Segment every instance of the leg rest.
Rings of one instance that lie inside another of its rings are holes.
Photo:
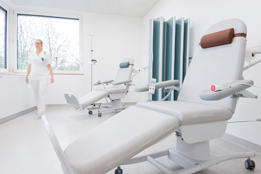
[[[73,94],[70,94],[66,93],[65,96],[67,102],[69,106],[70,106],[76,109],[76,110],[83,111],[83,109],[78,100]]]
[[[85,135],[76,140],[65,149],[65,154],[72,168],[80,174],[88,173],[89,174],[103,174],[113,169],[122,164],[129,159],[172,133],[179,127],[179,121],[173,117],[153,111],[134,106],[132,106],[109,119],[85,134]]]

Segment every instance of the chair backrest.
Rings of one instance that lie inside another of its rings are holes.
[[[219,106],[228,108],[234,113],[237,101],[237,99],[228,97],[224,99],[217,101],[205,101],[200,99],[199,94],[202,91],[211,87],[212,84],[220,84],[220,85],[231,82],[237,80],[242,79],[242,75],[244,63],[246,46],[246,37],[234,37],[232,43],[224,45],[212,47],[204,49],[199,45],[194,56],[190,65],[186,76],[182,85],[178,100],[183,101],[206,104]],[[243,33],[247,34],[247,28],[244,22],[240,20],[236,19],[231,19],[223,21],[217,23],[212,26],[206,31],[205,35],[213,33],[232,28],[234,28],[234,34]]]
[[[132,79],[132,75],[134,63],[134,60],[131,58],[125,58],[120,62],[123,63],[127,63],[128,61],[129,65],[128,67],[124,67],[124,68],[119,67],[119,69],[116,75],[114,82],[115,83],[131,80]],[[124,89],[128,90],[129,86],[127,85],[121,84],[123,85],[113,85],[113,88],[117,88]]]
[[[64,154],[63,150],[62,150],[60,145],[50,125],[45,115],[42,115],[41,117],[44,124],[44,126],[51,142],[54,149],[61,163],[63,170],[65,174],[73,174],[73,172],[67,159],[65,155]]]

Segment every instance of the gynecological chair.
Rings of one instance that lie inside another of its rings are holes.
[[[246,47],[246,41],[247,27],[243,21],[235,19],[231,19],[216,23],[208,29],[202,38],[191,63],[184,81],[181,87],[180,93],[177,101],[160,101],[140,102],[135,106],[130,107],[97,126],[73,142],[63,151],[60,147],[45,116],[42,116],[43,122],[56,152],[60,160],[64,173],[69,174],[103,174],[121,165],[127,165],[147,161],[160,170],[163,174],[189,174],[197,172],[224,161],[239,158],[247,158],[246,165],[246,169],[253,170],[256,164],[250,158],[256,155],[252,152],[241,152],[216,156],[210,153],[209,141],[223,136],[226,130],[228,120],[232,117],[235,111],[237,102],[240,97],[253,97],[254,95],[246,90],[253,85],[253,80],[243,80],[243,74],[244,58]],[[133,157],[140,152],[160,141],[174,132],[176,133],[177,138],[175,147],[143,156]],[[164,156],[168,156],[170,160],[180,165],[183,169],[176,171],[171,170],[160,163],[155,159]],[[210,90],[212,84],[224,85],[224,89],[217,91]],[[114,171],[117,174],[123,173],[122,169],[119,167]],[[245,170],[242,164],[242,170]]]
[[[100,85],[104,87],[107,85],[112,84],[112,88],[108,89],[96,89],[78,99],[73,94],[67,93],[65,95],[66,100],[68,104],[70,107],[75,109],[75,110],[83,112],[86,107],[90,114],[90,115],[93,114],[93,110],[98,110],[98,116],[102,116],[102,112],[109,112],[118,111],[122,110],[126,108],[124,104],[121,101],[121,99],[125,98],[127,94],[132,81],[132,77],[137,75],[135,74],[132,76],[132,72],[133,73],[139,73],[133,69],[134,64],[134,60],[131,58],[126,58],[124,59],[123,59],[119,66],[119,69],[114,80],[103,81],[103,82],[98,81],[94,86],[96,86]],[[104,98],[105,98],[109,105],[110,106],[103,106],[99,105],[97,108],[94,103]],[[87,108],[87,107],[91,105],[94,107],[91,107]],[[110,102],[107,101],[110,100]]]

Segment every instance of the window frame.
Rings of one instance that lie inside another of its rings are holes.
[[[15,54],[14,56],[15,60],[14,67],[14,72],[17,73],[26,73],[27,70],[19,70],[18,67],[18,43],[18,16],[21,15],[29,16],[44,17],[57,18],[66,19],[79,20],[79,52],[80,66],[80,70],[78,71],[69,71],[57,70],[53,70],[54,75],[55,74],[63,75],[71,75],[69,74],[76,75],[83,75],[83,61],[82,57],[83,37],[83,32],[82,25],[83,27],[82,16],[80,15],[76,15],[70,14],[72,15],[56,13],[49,12],[45,12],[29,11],[31,12],[25,11],[14,11],[14,20],[15,30],[14,34],[15,34],[14,39],[16,42],[14,45]]]
[[[8,38],[9,32],[8,33],[9,23],[9,8],[3,4],[1,2],[0,5],[0,9],[5,12],[5,25],[6,23],[5,28],[5,49],[4,47],[5,51],[5,66],[4,68],[0,68],[0,72],[8,72],[9,58],[8,50],[9,46],[7,45],[9,44],[8,41],[9,36]]]

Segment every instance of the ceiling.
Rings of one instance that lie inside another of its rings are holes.
[[[21,6],[32,6],[37,7],[54,8],[59,9],[72,10],[90,12],[109,14],[120,15],[138,17],[144,17],[155,4],[161,0],[8,0],[11,2],[16,5]]]

